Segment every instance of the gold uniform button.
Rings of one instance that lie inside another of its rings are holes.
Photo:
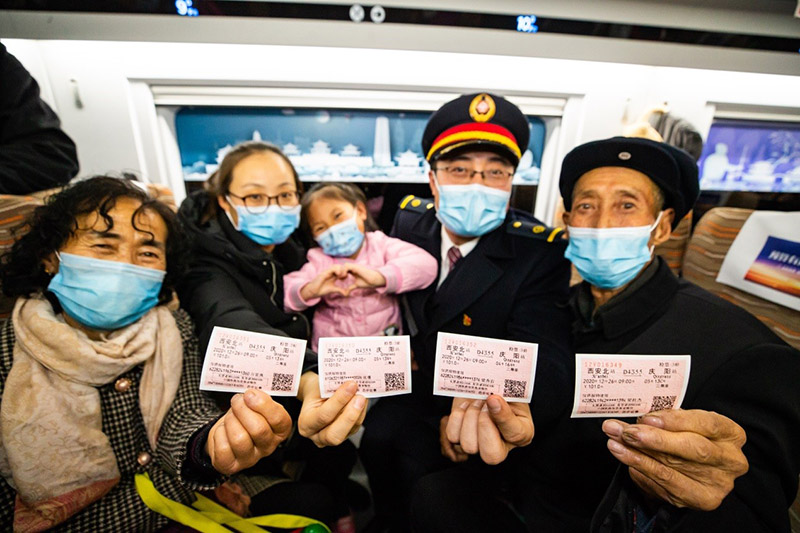
[[[516,221],[513,223],[513,227],[516,228],[518,228],[522,226],[522,223],[520,221]]]
[[[431,202],[430,202],[426,204],[426,209],[430,209],[434,207],[434,204]]]
[[[419,199],[416,199],[412,200],[411,204],[413,207],[417,207],[421,204],[421,200]]]
[[[545,227],[543,226],[534,226],[532,229],[533,232],[539,234],[537,233],[542,233],[545,229]]]
[[[140,452],[137,457],[137,462],[142,466],[146,466],[151,463],[152,459],[152,457],[150,453],[146,452]]]
[[[127,392],[131,387],[132,383],[130,379],[126,378],[119,378],[115,383],[115,390],[122,393]]]

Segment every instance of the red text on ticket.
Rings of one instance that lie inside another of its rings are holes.
[[[690,355],[662,355],[576,354],[575,392],[572,417],[626,417],[639,416],[652,411],[680,408],[688,385],[691,359]]]

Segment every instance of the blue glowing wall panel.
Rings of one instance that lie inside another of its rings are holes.
[[[252,139],[259,139],[278,145],[290,158],[304,181],[318,180],[427,182],[427,169],[420,146],[422,135],[430,113],[424,112],[293,108],[185,107],[176,114],[176,129],[185,179],[189,181],[204,180],[214,170],[224,154],[233,144]],[[544,122],[536,117],[530,117],[531,139],[515,179],[516,183],[537,184],[545,136]]]

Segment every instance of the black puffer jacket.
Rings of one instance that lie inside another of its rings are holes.
[[[204,191],[199,191],[186,198],[180,207],[179,217],[193,240],[193,255],[189,271],[177,288],[181,304],[190,314],[196,325],[202,355],[204,354],[214,326],[219,326],[304,339],[310,338],[310,324],[303,314],[285,312],[283,304],[283,274],[299,269],[305,261],[305,251],[294,237],[275,247],[273,253],[266,253],[254,242],[235,229],[223,212],[203,223],[201,221],[211,199]],[[308,352],[305,367],[315,364],[313,353]]]
[[[79,171],[75,144],[60,128],[60,120],[54,112],[41,98],[38,84],[20,62],[0,43],[0,194],[23,195],[64,185]]]

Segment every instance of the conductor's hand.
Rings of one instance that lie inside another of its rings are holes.
[[[676,506],[707,511],[716,509],[733,488],[735,479],[748,471],[749,465],[742,451],[746,438],[744,430],[729,418],[713,412],[700,410],[664,410],[650,413],[640,418],[637,424],[627,424],[618,420],[605,420],[603,430],[609,438],[608,448],[616,458],[628,467],[630,477],[644,493]]]
[[[355,381],[349,381],[341,385],[330,398],[324,399],[320,396],[318,374],[311,372],[307,372],[301,377],[299,398],[302,402],[302,406],[298,421],[298,429],[301,435],[310,439],[319,447],[338,445],[359,429],[365,417],[367,402],[365,397],[357,394],[358,387]]]
[[[505,460],[510,450],[514,448],[529,445],[535,432],[529,405],[523,402],[509,404],[499,395],[490,395],[487,400],[471,400],[460,398],[454,398],[450,414],[446,422],[445,434],[454,451],[451,459],[458,460],[461,454],[478,454],[486,464],[498,464]]]
[[[224,475],[230,475],[253,465],[262,458],[273,453],[276,447],[290,435],[292,424],[290,416],[282,406],[271,399],[269,395],[263,391],[250,389],[243,394],[236,394],[231,401],[231,407],[226,414],[215,423],[209,433],[205,448],[215,469]]]

